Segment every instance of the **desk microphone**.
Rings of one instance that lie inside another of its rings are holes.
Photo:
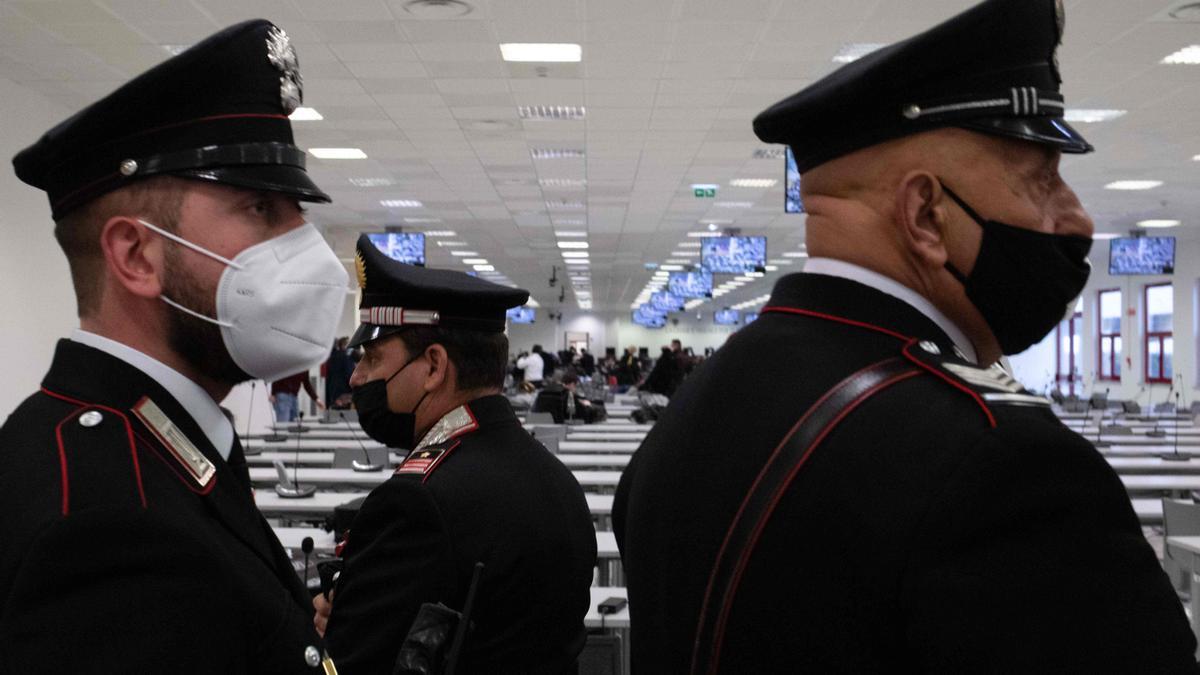
[[[1097,439],[1094,445],[1099,448],[1104,447],[1109,447],[1112,443],[1102,440],[1102,434],[1104,426],[1105,415],[1108,408],[1108,396],[1111,389],[1106,387],[1104,394],[1104,409],[1101,410],[1101,415],[1098,421]]]
[[[1147,437],[1162,438],[1166,436],[1166,430],[1158,428],[1161,419],[1161,415],[1155,413],[1154,418],[1155,424],[1153,429],[1147,433]],[[1166,397],[1164,397],[1164,405],[1168,402],[1171,395],[1174,390],[1174,381],[1172,380]]]
[[[307,591],[308,587],[309,567],[309,562],[310,556],[314,549],[314,542],[312,538],[307,536],[303,538],[301,545],[301,549],[304,554],[304,587]]]
[[[380,471],[384,468],[384,464],[373,463],[369,453],[359,436],[345,417],[344,412],[339,410],[338,414],[341,419],[347,428],[351,431],[352,435],[358,443],[363,454],[363,461],[353,460],[352,465],[353,470],[359,472],[369,472]]]
[[[287,481],[286,468],[281,460],[275,460],[274,464],[279,480],[274,489],[281,498],[308,498],[313,496],[317,489],[315,485],[301,485],[298,481],[298,473],[300,449],[300,439],[297,435],[296,442],[295,463],[293,469],[292,482]],[[300,419],[303,420],[303,413],[300,413]]]
[[[252,449],[250,436],[254,396],[257,380],[253,380],[251,388],[251,397],[248,409],[245,439],[245,445],[243,448],[243,456],[249,456],[261,454],[263,448]]]

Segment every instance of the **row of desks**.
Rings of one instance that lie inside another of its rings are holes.
[[[359,472],[352,469],[316,468],[303,468],[298,473],[299,482],[324,487],[359,487],[372,488],[383,483],[393,476],[393,471],[387,470],[368,472]],[[621,475],[620,471],[577,470],[572,472],[578,482],[587,491],[589,487],[599,491],[615,490]],[[272,467],[251,466],[249,470],[251,480],[255,485],[268,488],[278,482],[277,471]]]
[[[558,453],[557,457],[569,469],[623,470],[628,464],[632,455],[622,453]],[[250,467],[271,467],[275,461],[279,461],[289,467],[296,463],[297,454],[290,452],[264,452],[246,458]],[[333,464],[334,454],[330,452],[301,452],[299,456],[299,466],[304,467],[321,467],[330,468]],[[389,459],[392,469],[403,460],[404,456],[394,452],[389,454]],[[301,468],[302,477],[306,474],[306,468]]]

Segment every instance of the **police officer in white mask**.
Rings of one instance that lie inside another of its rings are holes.
[[[19,672],[316,672],[333,669],[312,626],[311,604],[281,546],[255,507],[241,446],[218,404],[238,382],[254,378],[271,380],[312,367],[324,359],[346,296],[348,275],[321,235],[305,218],[299,202],[330,200],[305,174],[304,153],[294,145],[288,116],[303,98],[296,55],[285,33],[265,20],[233,25],[142,75],[55,127],[13,159],[18,178],[48,193],[57,239],[68,257],[81,327],[59,344],[43,386],[9,417],[0,434],[0,581],[0,670]]]

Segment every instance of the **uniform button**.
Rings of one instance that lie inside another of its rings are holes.
[[[911,104],[904,107],[902,111],[903,116],[911,120],[920,117],[922,110],[919,105]]]
[[[928,353],[935,355],[940,355],[941,351],[937,344],[936,344],[931,341],[922,341],[919,343],[919,347]]]
[[[304,652],[304,658],[306,663],[311,667],[315,668],[321,665],[321,658],[318,649],[314,646],[307,646]]]
[[[95,427],[103,421],[103,416],[100,412],[92,410],[84,413],[80,416],[79,421],[80,425],[87,428]]]

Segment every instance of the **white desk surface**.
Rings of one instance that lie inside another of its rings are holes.
[[[393,471],[386,469],[373,472],[359,472],[352,469],[316,468],[302,468],[299,472],[299,483],[321,486],[339,485],[361,487],[373,487],[383,483],[393,476]],[[618,471],[591,471],[582,470],[571,472],[582,487],[615,488],[622,474]],[[252,484],[267,486],[274,485],[278,479],[274,467],[249,467]]]
[[[314,541],[314,553],[333,553],[336,546],[333,533],[316,528],[274,527],[274,531],[284,548],[300,550],[304,537],[312,537]],[[597,531],[596,536],[598,559],[603,560],[619,559],[619,552],[616,542],[614,533],[605,531]]]
[[[1191,475],[1183,474],[1169,475],[1153,474],[1151,475],[1121,475],[1120,478],[1129,492],[1183,492],[1195,490],[1200,490],[1200,475]]]
[[[1192,554],[1200,554],[1200,536],[1174,536],[1166,538],[1168,545]]]
[[[1142,525],[1160,525],[1163,520],[1163,512],[1161,499],[1140,498],[1142,499],[1132,499],[1132,505]]]
[[[300,514],[320,516],[330,514],[335,507],[367,495],[367,492],[317,492],[313,497],[300,499],[285,499],[280,497],[270,489],[260,489],[255,492],[257,508],[267,516],[294,515]],[[614,496],[610,494],[585,493],[585,498],[592,516],[607,516],[611,514],[614,500]]]
[[[1114,443],[1110,446],[1097,448],[1100,453],[1109,458],[1124,457],[1156,457],[1161,454],[1173,454],[1177,451],[1173,443],[1163,443],[1139,445],[1130,445],[1124,439],[1119,443]],[[1187,446],[1180,444],[1178,448],[1178,454],[1190,457],[1200,457],[1200,448],[1193,446]]]
[[[564,454],[575,453],[623,453],[630,454],[636,451],[640,445],[640,442],[626,441],[582,441],[564,440],[559,442],[559,452]]]
[[[569,430],[566,435],[566,440],[579,441],[615,442],[626,441],[639,442],[645,439],[646,432],[596,431],[588,430],[582,431]]]
[[[1179,461],[1165,460],[1155,456],[1138,457],[1116,456],[1110,456],[1105,458],[1118,474],[1200,474],[1200,459],[1190,459],[1186,461]]]
[[[631,456],[627,454],[613,453],[581,453],[577,454],[559,454],[555,456],[571,469],[600,468],[607,470],[622,469],[628,465]],[[247,456],[247,464],[251,467],[272,467],[274,461],[280,461],[286,466],[290,467],[296,463],[296,452],[264,452],[260,454]],[[321,467],[328,468],[332,466],[334,455],[330,452],[299,452],[300,467]],[[403,461],[404,455],[390,452],[390,460],[393,468]],[[302,473],[306,470],[302,468]]]

